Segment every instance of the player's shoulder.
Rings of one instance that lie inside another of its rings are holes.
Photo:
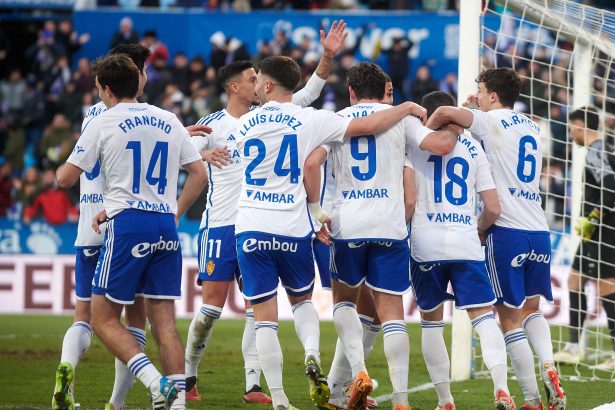
[[[107,110],[105,105],[102,101],[90,107],[87,111],[82,122],[81,131],[83,133],[88,125],[93,119],[98,117]]]
[[[228,117],[225,110],[223,109],[224,110],[217,111],[209,114],[201,118],[196,124],[197,125],[210,125],[211,127],[212,123],[214,123],[221,120],[226,117]]]

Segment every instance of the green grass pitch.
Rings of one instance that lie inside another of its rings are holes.
[[[53,389],[55,369],[59,361],[62,338],[72,319],[62,316],[6,316],[0,316],[0,384],[2,392],[0,408],[25,409],[49,409]],[[188,403],[188,409],[266,409],[270,406],[243,404],[242,395],[245,387],[241,342],[243,320],[221,320],[216,325],[211,343],[200,366],[199,387],[204,401]],[[114,374],[113,357],[95,337],[91,346],[76,372],[76,401],[81,404],[81,409],[102,409],[112,390]],[[284,354],[284,377],[285,389],[292,403],[300,409],[314,408],[308,396],[307,382],[303,373],[303,352],[291,322],[280,322],[279,334]],[[615,400],[615,389],[612,383],[605,381],[577,382],[568,381],[564,384],[569,396],[569,410],[589,409]],[[458,409],[491,409],[492,385],[489,378],[451,384]],[[430,382],[420,348],[420,325],[409,325],[411,346],[409,384],[411,388]],[[382,336],[379,336],[368,364],[369,374],[381,384],[372,396],[382,396],[391,392],[387,369],[382,347]],[[326,372],[331,361],[335,344],[335,331],[332,322],[323,322],[321,326],[321,350],[323,366]],[[435,390],[429,389],[409,394],[410,402],[415,410],[433,410],[437,403]],[[148,408],[148,401],[144,387],[137,381],[125,403],[129,409]],[[519,387],[513,379],[508,384],[519,408],[523,402]],[[185,341],[190,320],[179,320],[178,327],[181,338]],[[148,336],[147,354],[157,363],[157,352],[152,339]],[[450,340],[450,325],[445,330],[447,340]],[[390,408],[390,402],[384,402],[379,408]]]

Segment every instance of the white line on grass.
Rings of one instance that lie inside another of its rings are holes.
[[[611,402],[613,403],[607,403],[594,408],[593,410],[615,410],[615,402]]]
[[[434,388],[433,384],[431,383],[426,383],[419,385],[409,389],[407,393],[414,393],[423,391],[428,390]],[[390,401],[392,398],[392,394],[386,394],[379,396],[375,397],[376,402],[380,405],[382,403]]]

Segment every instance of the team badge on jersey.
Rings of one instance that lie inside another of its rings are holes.
[[[206,265],[206,271],[209,277],[210,276],[211,276],[214,271],[215,267],[215,264],[213,260],[209,260]]]

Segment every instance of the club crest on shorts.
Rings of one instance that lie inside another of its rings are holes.
[[[206,271],[209,277],[210,276],[211,276],[214,271],[215,267],[215,264],[213,260],[209,260],[206,265]]]

